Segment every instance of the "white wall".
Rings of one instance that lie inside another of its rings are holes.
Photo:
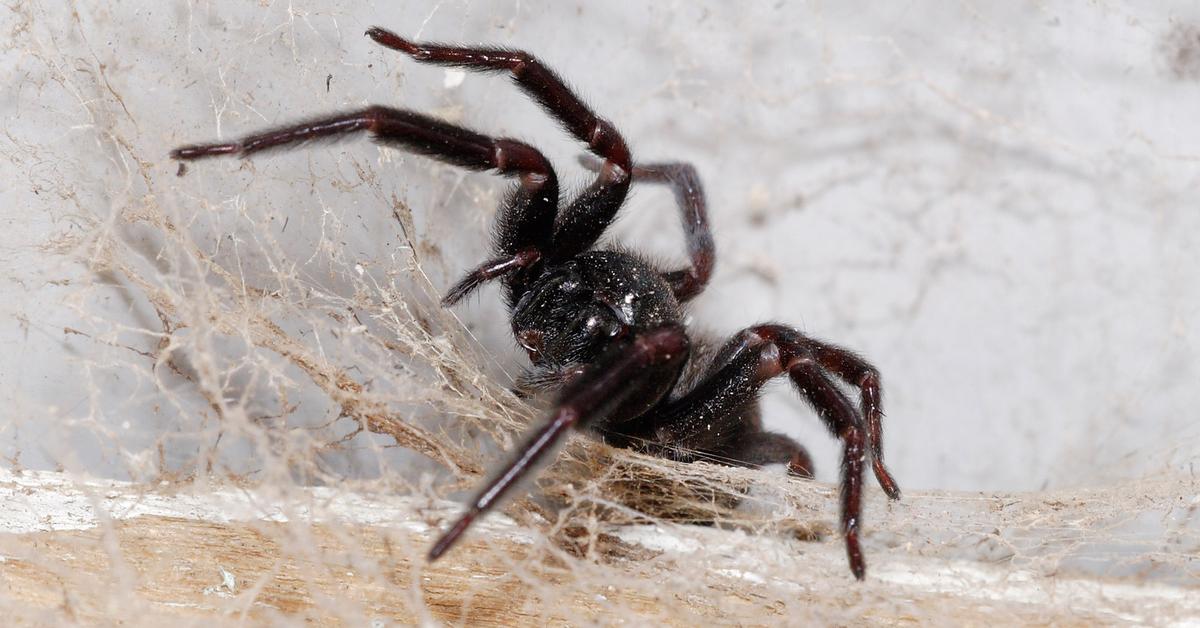
[[[823,3],[572,3],[477,1],[430,3],[318,3],[170,3],[160,6],[85,4],[68,13],[49,3],[33,3],[1,18],[14,37],[1,53],[0,215],[5,297],[0,305],[0,401],[7,410],[0,443],[24,465],[115,473],[133,455],[147,455],[176,421],[158,389],[114,371],[112,350],[62,328],[82,328],[89,312],[144,327],[148,314],[142,304],[94,292],[72,312],[61,302],[86,275],[36,245],[85,214],[107,216],[145,200],[132,159],[146,162],[161,186],[175,174],[166,152],[180,143],[234,135],[298,117],[374,102],[430,111],[491,133],[517,135],[543,145],[567,179],[584,180],[572,160],[581,151],[503,80],[424,68],[374,45],[360,33],[376,24],[425,39],[493,43],[532,50],[552,65],[625,132],[640,159],[690,159],[705,177],[720,258],[712,287],[695,305],[694,322],[723,334],[771,318],[862,351],[885,373],[889,463],[905,488],[1033,489],[1124,477],[1196,459],[1200,227],[1195,197],[1200,179],[1200,10],[1192,2],[1154,3],[1154,8],[1069,4]],[[356,156],[411,205],[443,259],[425,270],[443,286],[480,259],[490,215],[504,184],[391,154],[359,141],[261,160],[195,164],[170,203],[202,196],[218,206],[244,203],[264,219],[288,220],[301,273],[321,234],[355,258],[386,265],[386,249],[398,240],[386,206],[326,184]],[[683,246],[668,192],[640,188],[615,231],[623,242],[678,259]],[[801,436],[816,456],[822,478],[833,480],[838,448],[794,395],[779,385],[767,400],[771,424]],[[496,376],[520,368],[494,291],[460,309],[462,318],[494,354]],[[328,215],[363,228],[323,232]]]

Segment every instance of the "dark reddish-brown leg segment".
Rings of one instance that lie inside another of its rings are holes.
[[[879,372],[863,358],[852,351],[832,344],[811,340],[813,352],[820,365],[860,391],[860,407],[867,431],[867,439],[870,449],[873,471],[881,487],[891,499],[900,499],[900,490],[896,482],[884,465],[882,438],[882,391]]]
[[[229,155],[247,157],[266,150],[279,149],[321,140],[335,140],[354,133],[366,131],[379,143],[396,146],[468,169],[480,171],[494,169],[505,175],[521,175],[534,190],[557,183],[551,164],[537,149],[518,141],[504,138],[496,139],[419,113],[382,106],[372,106],[361,109],[313,119],[253,134],[231,142],[189,145],[171,151],[172,158],[186,160]]]
[[[806,449],[794,440],[782,434],[763,431],[749,431],[738,439],[735,450],[731,455],[734,461],[756,467],[773,464],[786,464],[788,474],[811,480],[814,476],[814,466],[810,456]]]
[[[538,249],[530,247],[517,252],[513,255],[488,260],[466,275],[446,293],[441,302],[444,307],[450,307],[472,292],[483,283],[509,274],[517,270],[526,269],[541,261],[541,254]]]
[[[623,202],[629,188],[632,159],[626,142],[613,125],[590,110],[555,73],[534,56],[522,51],[480,47],[463,47],[412,42],[382,28],[372,26],[366,34],[381,45],[404,53],[421,62],[488,72],[509,71],[520,89],[537,101],[573,135],[604,161],[596,180],[561,212],[554,227],[553,247],[543,250],[551,263],[569,259],[590,248],[611,222]],[[502,223],[500,237],[503,245],[504,236]]]
[[[520,184],[501,213],[501,221],[506,224],[512,250],[501,251],[513,262],[496,271],[501,262],[493,259],[488,265],[494,270],[477,269],[452,290],[446,298],[456,302],[482,281],[499,277],[535,263],[551,244],[558,199],[557,178],[549,161],[536,149],[516,140],[490,137],[418,113],[379,106],[372,106],[360,110],[307,121],[254,134],[232,142],[191,145],[176,149],[170,154],[174,159],[189,160],[228,155],[247,157],[263,151],[286,148],[315,141],[336,139],[360,132],[367,132],[379,143],[398,147],[468,169],[479,171],[493,169],[504,175],[518,176]]]
[[[428,558],[433,561],[446,552],[475,520],[492,508],[526,475],[544,461],[571,427],[584,428],[597,421],[603,421],[611,412],[629,402],[639,402],[639,397],[665,394],[688,355],[689,342],[681,326],[669,325],[645,332],[629,341],[613,347],[564,388],[555,410],[547,421],[516,452],[515,457],[474,496],[465,514],[433,545]],[[654,403],[657,399],[642,399],[641,403]]]
[[[862,480],[865,460],[867,456],[865,431],[862,427],[861,420],[850,401],[816,363],[808,357],[796,359],[788,369],[789,376],[824,422],[843,442],[840,494],[841,508],[841,528],[844,535],[849,565],[856,578],[860,580],[865,577],[865,564],[859,539],[861,520]]]
[[[700,180],[693,166],[687,163],[659,163],[655,164],[640,164],[634,167],[633,174],[634,180],[662,183],[671,186],[680,210],[691,267],[666,273],[675,295],[681,302],[689,300],[701,292],[708,282],[715,264],[715,247],[708,221],[706,197]]]
[[[842,440],[844,445],[841,473],[841,521],[851,568],[856,577],[862,579],[865,569],[858,537],[861,517],[862,476],[868,452],[869,432],[854,405],[830,378],[825,368],[840,376],[844,374],[824,364],[821,353],[845,355],[846,351],[829,353],[830,346],[811,339],[786,326],[769,324],[748,328],[728,342],[714,359],[708,375],[683,397],[649,414],[631,429],[665,450],[662,454],[673,458],[672,450],[685,453],[691,451],[707,452],[736,451],[740,441],[757,433],[746,429],[741,409],[755,398],[764,382],[786,372],[834,436]],[[894,498],[900,496],[895,481],[881,464],[880,485]],[[871,398],[879,398],[876,390]]]
[[[681,216],[691,267],[664,273],[677,299],[683,302],[691,299],[703,291],[711,276],[716,260],[715,246],[707,216],[707,204],[703,186],[695,169],[691,164],[682,162],[668,162],[664,163],[638,164],[633,167],[632,174],[634,182],[646,182],[664,184],[672,188]],[[586,157],[580,160],[584,166],[594,170],[600,169],[601,163]]]

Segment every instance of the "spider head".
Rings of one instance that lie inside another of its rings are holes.
[[[512,311],[513,333],[536,366],[565,366],[591,363],[611,344],[642,329],[677,320],[680,315],[680,307],[669,287],[649,264],[624,253],[607,251],[592,251],[550,268],[522,295]]]

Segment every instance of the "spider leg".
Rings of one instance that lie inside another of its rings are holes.
[[[759,430],[747,430],[737,438],[736,447],[731,455],[734,461],[757,467],[773,464],[786,464],[788,473],[794,476],[810,479],[814,478],[814,467],[811,457],[805,448],[794,440],[782,434]]]
[[[668,162],[664,163],[637,164],[633,167],[632,176],[634,182],[647,182],[669,185],[672,189],[681,215],[691,267],[663,273],[679,302],[688,301],[703,291],[711,276],[716,260],[715,246],[707,216],[707,206],[706,197],[699,176],[691,164],[683,162]],[[580,162],[589,169],[599,170],[603,163],[588,157],[581,157]]]
[[[595,114],[551,69],[527,52],[498,48],[453,46],[412,42],[382,28],[372,27],[365,33],[382,46],[405,53],[419,62],[450,66],[485,72],[509,71],[519,88],[535,100],[569,132],[603,160],[597,179],[559,214],[554,227],[553,246],[546,252],[552,263],[569,259],[590,248],[612,221],[625,198],[629,187],[632,158],[625,140],[611,123]],[[503,221],[498,236],[503,250],[512,249]]]
[[[807,358],[801,358],[788,368],[789,376],[829,428],[834,433],[843,441],[841,480],[841,525],[851,570],[859,581],[865,577],[865,564],[859,540],[859,532],[861,521],[861,507],[863,464],[867,456],[865,433],[861,425],[861,420],[849,400],[819,366]]]
[[[471,500],[467,510],[435,544],[429,554],[429,560],[435,560],[447,551],[475,520],[492,508],[527,474],[549,458],[569,428],[585,428],[594,423],[644,412],[647,407],[656,403],[673,385],[689,350],[688,339],[680,325],[667,325],[643,333],[628,341],[614,346],[564,388],[553,413],[516,452],[508,464],[489,480]]]
[[[882,395],[879,372],[862,357],[847,349],[804,336],[795,330],[780,325],[761,325],[742,333],[762,334],[792,348],[787,351],[801,352],[811,356],[823,369],[836,375],[848,384],[859,389],[861,418],[865,421],[866,437],[872,460],[872,469],[880,486],[891,499],[899,499],[901,492],[896,481],[884,464],[882,448]],[[735,364],[748,342],[743,339],[734,339],[717,358],[714,364],[725,364],[725,377],[738,372],[738,368],[749,369],[749,364],[739,367]],[[699,449],[715,446],[703,440],[710,437],[695,430],[700,418],[709,414],[696,414],[694,421],[679,423],[677,429],[685,431],[692,430],[700,440],[694,443],[679,441],[682,437],[676,434],[670,436],[682,446]],[[744,383],[735,382],[724,384],[731,387],[752,386],[754,390],[773,375],[767,375],[768,371],[745,376]],[[738,419],[739,415],[726,407],[728,402],[724,405],[712,408],[708,411],[720,413],[726,422]],[[752,396],[725,396],[724,400],[743,399],[750,400]],[[716,381],[707,381],[702,385],[715,386]],[[721,376],[722,370],[710,376],[716,378]],[[682,417],[686,413],[674,413]]]
[[[786,372],[832,433],[843,441],[841,476],[841,523],[852,573],[860,580],[866,571],[858,536],[861,518],[862,477],[871,434],[853,404],[826,373],[826,368],[840,375],[837,370],[825,366],[830,346],[808,338],[797,331],[781,325],[766,324],[746,329],[728,342],[714,359],[706,377],[683,396],[642,418],[632,427],[671,457],[687,457],[689,452],[734,451],[764,453],[755,430],[748,427],[746,409],[756,398],[759,390],[765,382]],[[885,470],[879,482],[892,499],[900,496],[895,482]],[[866,394],[878,401],[878,390]]]
[[[364,109],[310,120],[253,134],[232,142],[189,145],[172,150],[171,156],[182,161],[229,155],[247,157],[268,150],[285,148],[322,140],[333,140],[364,131],[379,143],[401,148],[470,170],[481,171],[493,169],[504,175],[519,177],[519,184],[501,214],[501,223],[507,226],[509,246],[501,247],[502,258],[490,260],[467,276],[447,294],[444,302],[448,305],[458,301],[482,282],[511,274],[537,263],[551,244],[558,199],[557,177],[550,163],[537,149],[513,139],[489,137],[418,113],[379,106],[372,106]]]
[[[486,261],[465,276],[446,293],[441,302],[444,307],[450,307],[471,293],[483,283],[497,278],[509,275],[515,271],[531,267],[541,260],[541,253],[538,249],[531,247],[522,250],[511,256],[504,256]]]
[[[852,351],[835,345],[809,339],[815,356],[820,365],[860,391],[860,410],[865,423],[872,461],[873,471],[880,485],[891,499],[899,499],[900,490],[896,482],[884,465],[882,439],[882,392],[879,373],[872,365]]]

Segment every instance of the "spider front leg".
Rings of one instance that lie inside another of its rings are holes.
[[[576,138],[603,160],[596,180],[564,208],[556,222],[551,250],[544,251],[553,263],[570,259],[590,248],[613,220],[628,192],[632,159],[628,145],[612,123],[596,115],[565,83],[558,75],[533,55],[523,51],[498,48],[454,46],[413,42],[383,28],[371,27],[366,34],[381,45],[408,55],[420,62],[486,72],[509,72],[520,89],[535,100]],[[502,221],[498,233],[499,247],[508,253],[516,252],[506,233],[506,225]]]
[[[637,432],[668,452],[718,452],[741,451],[761,452],[760,446],[749,442],[763,433],[746,425],[745,409],[756,397],[761,386],[772,378],[787,373],[830,431],[843,442],[841,477],[841,527],[852,572],[860,580],[866,575],[860,542],[862,480],[872,434],[853,404],[826,373],[826,368],[843,377],[856,371],[844,365],[853,353],[806,337],[796,330],[780,325],[760,325],[745,330],[728,342],[714,360],[707,376],[682,397],[640,420],[636,426]],[[899,498],[899,489],[880,459],[874,467],[880,484],[892,499]],[[872,388],[863,392],[878,410],[879,390]],[[854,365],[874,371],[860,357]],[[843,358],[843,363],[829,362],[835,355]]]
[[[433,561],[450,549],[473,522],[498,504],[525,475],[545,461],[570,428],[585,428],[599,421],[621,420],[644,412],[659,401],[673,385],[688,354],[690,344],[681,326],[667,324],[610,347],[597,361],[588,366],[563,389],[554,412],[515,453],[509,463],[490,479],[472,499],[467,510],[433,546],[428,557]]]
[[[361,110],[319,118],[250,135],[231,142],[189,145],[171,151],[172,159],[187,160],[233,155],[245,158],[264,151],[293,147],[321,140],[331,140],[366,131],[379,143],[404,149],[470,170],[481,171],[493,169],[501,174],[518,177],[519,185],[500,214],[513,250],[504,250],[501,258],[489,260],[469,274],[447,293],[443,303],[451,306],[484,281],[512,275],[539,262],[552,243],[554,221],[558,203],[558,179],[549,161],[536,149],[516,140],[490,137],[418,113],[379,106],[372,106]]]

